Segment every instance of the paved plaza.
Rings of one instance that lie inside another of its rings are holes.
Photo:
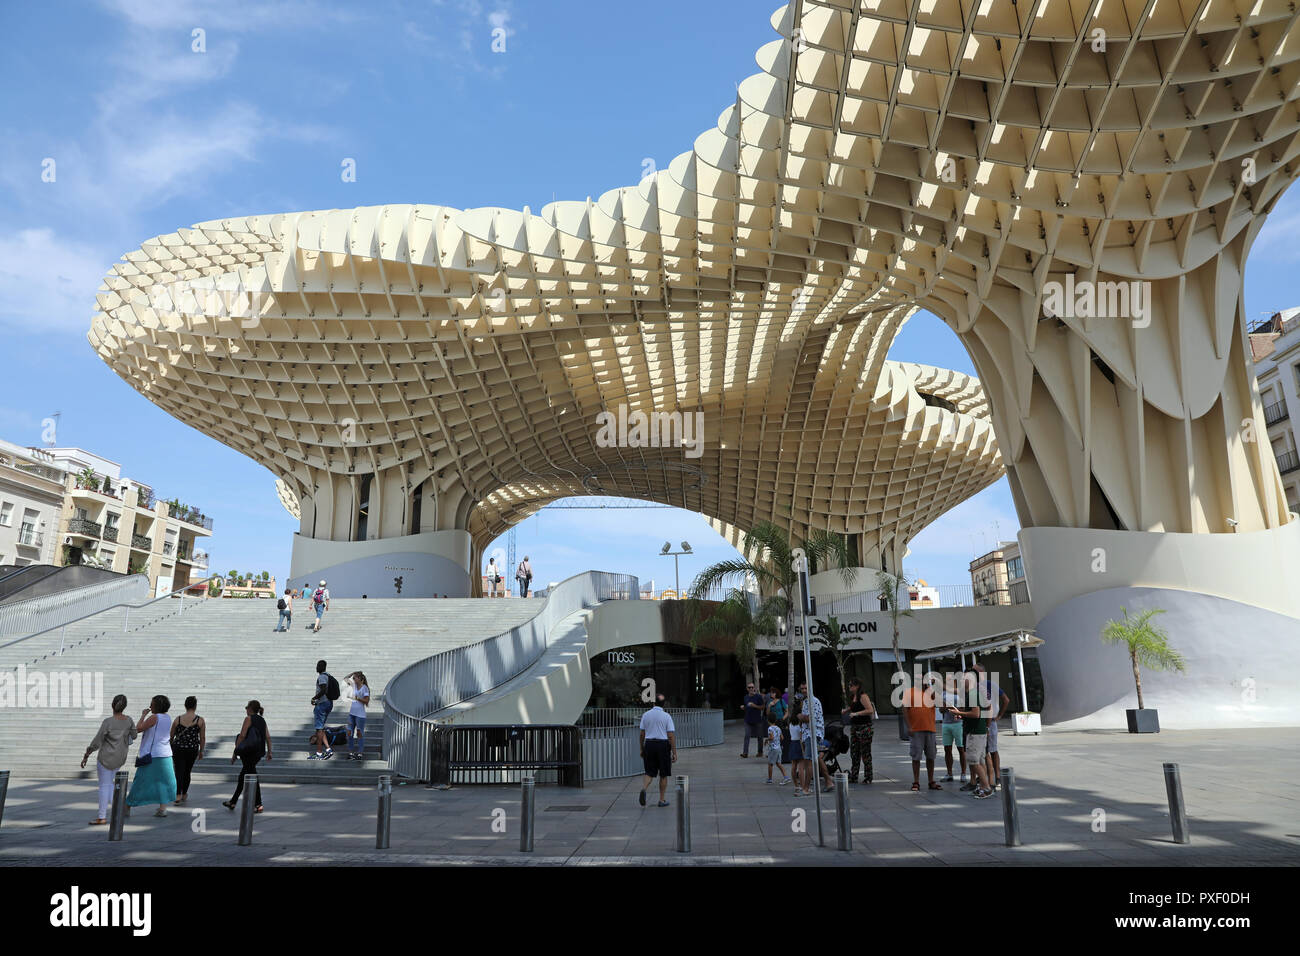
[[[0,865],[287,865],[340,864],[464,865],[483,862],[516,865],[656,864],[957,865],[1003,862],[1021,865],[1293,865],[1300,860],[1300,803],[1295,792],[1300,766],[1294,730],[1169,731],[1140,737],[1121,732],[1047,732],[1039,737],[1000,736],[1004,767],[1015,767],[1024,847],[1004,848],[1001,797],[978,801],[947,783],[943,792],[911,792],[910,761],[892,720],[885,720],[875,736],[875,784],[851,788],[853,851],[837,852],[833,793],[822,798],[826,847],[818,847],[813,797],[795,798],[792,787],[767,786],[765,761],[739,758],[740,728],[729,724],[723,746],[681,751],[676,770],[691,777],[692,853],[675,853],[676,809],[637,805],[640,777],[594,782],[582,789],[538,786],[534,854],[519,853],[519,787],[463,786],[442,792],[411,784],[395,788],[390,850],[375,850],[376,796],[373,787],[275,784],[264,788],[265,813],[257,817],[253,846],[237,846],[238,817],[220,806],[233,787],[199,778],[191,789],[191,805],[159,820],[145,807],[133,812],[120,843],[108,843],[106,828],[86,826],[96,809],[93,781],[14,778],[0,828]],[[1165,760],[1180,764],[1193,843],[1182,847],[1172,842],[1162,771]],[[799,809],[806,810],[806,831],[796,827]]]

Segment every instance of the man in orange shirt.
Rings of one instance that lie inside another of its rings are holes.
[[[914,687],[904,692],[903,709],[910,733],[910,753],[912,761],[913,777],[912,792],[920,791],[919,779],[920,763],[923,753],[926,763],[930,790],[943,790],[934,778],[934,768],[936,757],[936,741],[934,677],[928,675],[923,680],[923,687]]]

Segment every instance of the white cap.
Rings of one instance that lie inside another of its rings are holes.
[[[320,586],[322,587],[326,586],[326,582],[323,578],[320,582]]]

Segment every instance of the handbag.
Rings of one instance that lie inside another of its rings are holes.
[[[152,762],[152,749],[157,729],[156,725],[150,729],[154,731],[154,735],[150,737],[150,753],[139,753],[135,760],[135,767],[139,768],[147,766]]]

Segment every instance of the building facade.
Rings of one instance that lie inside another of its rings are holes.
[[[1269,446],[1277,462],[1289,511],[1300,514],[1300,446],[1296,439],[1296,421],[1293,415],[1300,415],[1300,308],[1292,308],[1275,314],[1252,330],[1250,338],[1256,376],[1258,382]]]
[[[66,475],[42,450],[24,448],[0,439],[0,565],[55,564],[58,553],[58,532],[63,509]]]
[[[1003,541],[996,548],[972,560],[969,567],[975,606],[1023,604],[1030,601],[1024,565],[1019,543],[1015,541]]]

